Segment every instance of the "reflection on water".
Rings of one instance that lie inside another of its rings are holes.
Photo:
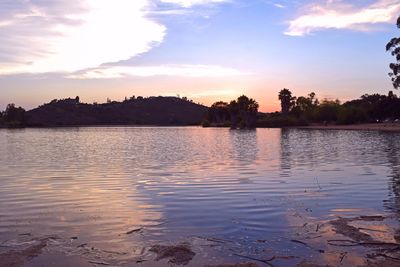
[[[390,171],[388,176],[390,177],[389,188],[390,195],[389,199],[385,202],[387,208],[392,209],[394,213],[399,213],[400,209],[400,160],[399,156],[400,150],[400,145],[399,140],[395,138],[397,136],[391,135],[393,136],[388,136],[385,140],[387,159],[388,166],[390,167]]]
[[[201,247],[212,238],[231,244],[214,249],[215,257],[205,257],[205,262],[223,259],[230,262],[241,261],[231,253],[250,255],[265,251],[286,255],[291,251],[306,255],[310,253],[308,248],[299,248],[291,241],[296,233],[295,227],[304,225],[305,221],[326,221],[340,217],[379,214],[397,215],[400,208],[400,134],[375,132],[260,129],[256,131],[230,131],[225,129],[176,128],[68,128],[54,129],[0,130],[0,242],[20,239],[22,235],[37,236],[56,236],[75,244],[88,244],[103,250],[111,248],[126,253],[133,257],[143,254],[143,247],[166,242],[190,242]],[[125,234],[133,229],[141,230],[132,234]]]

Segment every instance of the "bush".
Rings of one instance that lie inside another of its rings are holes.
[[[354,107],[341,107],[338,112],[338,117],[337,124],[351,124],[360,123],[368,121],[368,117],[366,113],[363,109]]]
[[[293,116],[277,115],[273,115],[275,116],[271,116],[260,119],[257,123],[257,127],[272,128],[288,127],[295,126],[304,126],[308,125],[307,121],[303,118],[297,118]]]
[[[209,121],[206,119],[205,118],[202,122],[202,127],[206,128],[211,126]]]

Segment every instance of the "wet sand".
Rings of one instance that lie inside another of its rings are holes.
[[[140,255],[130,257],[128,252],[108,251],[93,247],[89,244],[79,245],[55,236],[39,238],[24,236],[19,240],[10,240],[1,243],[0,258],[0,265],[16,267],[65,266],[89,267],[94,266],[141,266],[145,267],[168,266],[238,267],[279,266],[309,267],[362,266],[374,267],[383,266],[398,266],[400,262],[400,230],[397,217],[378,214],[343,217],[337,217],[330,220],[324,221],[305,215],[300,217],[294,215],[298,220],[295,227],[295,233],[289,238],[298,248],[294,250],[289,250],[284,254],[277,254],[270,250],[266,249],[248,255],[242,248],[238,250],[232,247],[225,251],[235,257],[232,263],[223,262],[224,254],[220,256],[217,264],[208,264],[207,260],[218,246],[231,246],[222,239],[205,238],[203,243],[189,241],[177,244],[156,244],[142,248]],[[308,257],[299,252],[304,248],[313,257]],[[215,251],[218,255],[224,252]]]
[[[371,123],[369,124],[364,124],[342,125],[323,125],[321,124],[317,125],[303,126],[297,127],[295,128],[303,129],[307,129],[328,130],[354,130],[375,131],[383,131],[400,132],[400,123]]]

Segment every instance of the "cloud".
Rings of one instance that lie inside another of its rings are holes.
[[[276,3],[273,4],[273,5],[278,8],[279,8],[283,9],[287,7],[286,6],[282,4]]]
[[[275,1],[264,0],[263,2],[265,3],[273,6],[280,9],[283,9],[287,8],[287,5],[282,3],[279,3]]]
[[[374,25],[382,23],[393,23],[400,12],[400,2],[397,0],[379,0],[372,4],[362,7],[357,7],[353,5],[344,3],[343,1],[335,0],[327,0],[322,3],[316,3],[305,6],[303,14],[289,23],[289,27],[285,34],[292,36],[301,36],[309,34],[316,31],[327,29],[348,29],[362,31],[370,31],[374,29]]]
[[[229,0],[161,0],[162,4],[163,3],[173,4],[181,6],[185,8],[189,8],[196,5],[200,5],[213,4],[218,3],[229,2]]]
[[[226,2],[231,0],[98,0],[12,0],[0,2],[0,75],[59,73],[66,73],[67,77],[82,78],[110,78],[130,76],[140,76],[145,77],[158,75],[197,76],[222,76],[241,73],[232,69],[213,66],[191,65],[176,65],[145,67],[116,66],[110,63],[120,62],[150,51],[155,46],[163,42],[167,31],[166,27],[153,19],[152,15],[186,15],[193,11],[186,8],[194,6]],[[157,1],[176,5],[176,9],[158,9]]]
[[[103,67],[81,71],[73,74],[68,75],[65,77],[72,79],[108,79],[112,78],[135,77],[171,76],[196,78],[203,77],[227,77],[234,76],[251,75],[251,73],[241,71],[236,69],[210,65],[161,65],[159,66],[115,66]]]
[[[22,73],[67,72],[72,72],[84,69],[97,67],[104,63],[115,62],[127,59],[148,51],[154,46],[162,42],[166,33],[166,27],[148,18],[146,10],[151,0],[63,0],[55,1],[13,0],[13,1],[0,1],[0,75]]]

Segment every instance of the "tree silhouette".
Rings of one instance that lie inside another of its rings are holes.
[[[208,120],[211,122],[220,123],[224,123],[230,119],[229,117],[230,117],[229,107],[228,103],[221,101],[217,101],[219,102],[215,102],[210,108],[208,112]]]
[[[300,118],[307,121],[312,121],[310,120],[314,119],[315,112],[319,104],[319,100],[314,96],[316,96],[314,92],[312,92],[306,96],[300,96],[296,98],[295,104],[292,108],[290,112],[290,114],[291,114],[297,117],[296,118],[300,119]]]
[[[389,66],[391,70],[392,71],[388,74],[391,78],[394,88],[397,89],[400,87],[400,37],[398,38],[394,37],[396,38],[392,38],[386,46],[386,51],[390,51],[393,57],[394,56],[396,60],[396,62],[395,63],[391,63]],[[400,28],[400,16],[397,21],[397,27]]]
[[[338,113],[341,105],[339,100],[330,100],[324,99],[321,103],[318,108],[318,112],[317,119],[318,121],[326,123],[331,122],[336,122],[338,118]]]
[[[307,97],[301,96],[296,99],[296,107],[300,110],[298,111],[305,112],[311,110],[311,109],[319,104],[319,103],[318,99],[315,99],[315,93],[313,92],[311,92]]]
[[[239,105],[237,101],[235,100],[234,100],[230,102],[229,106],[229,110],[231,118],[231,129],[236,129],[238,124],[239,118]]]
[[[18,108],[13,104],[8,104],[6,109],[3,114],[2,118],[8,127],[17,127],[24,126],[25,124],[25,111],[23,108],[19,107]]]
[[[206,125],[211,124],[215,126],[227,125],[225,124],[230,121],[231,128],[234,129],[241,128],[245,128],[250,129],[255,128],[257,122],[257,118],[259,105],[255,100],[244,95],[243,95],[236,99],[237,100],[232,100],[229,104],[225,102],[221,101],[216,102],[209,108],[207,116],[207,121]]]
[[[279,97],[278,97],[281,102],[281,105],[282,113],[286,115],[287,114],[288,114],[292,106],[294,106],[295,102],[295,97],[292,97],[292,94],[290,90],[285,88],[279,92]]]
[[[241,128],[246,128],[250,129],[255,127],[257,121],[257,117],[259,105],[258,104],[255,100],[244,95],[242,95],[237,99],[237,103],[239,108],[239,114],[242,120],[242,123]]]

